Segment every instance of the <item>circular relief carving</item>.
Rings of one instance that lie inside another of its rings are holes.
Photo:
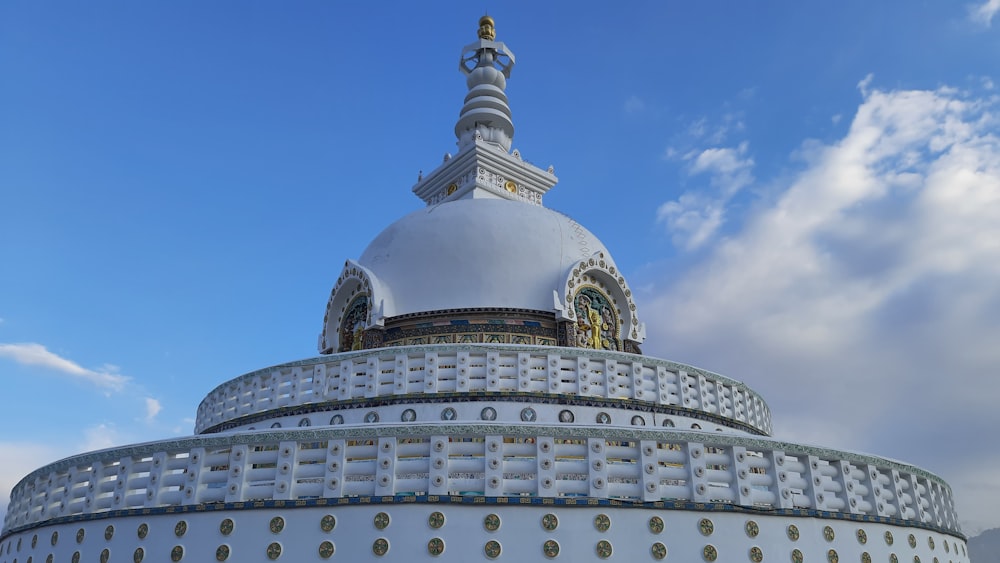
[[[368,423],[374,423],[379,421],[379,414],[375,411],[369,411],[365,416],[364,420]]]
[[[414,409],[407,409],[402,412],[401,417],[401,422],[411,422],[416,420],[416,414]]]
[[[224,518],[220,523],[219,529],[221,534],[225,536],[229,535],[233,532],[234,528],[234,521],[229,518]]]
[[[867,534],[864,529],[858,529],[856,533],[857,539],[860,544],[866,544],[867,542]]]
[[[428,519],[428,523],[431,527],[436,529],[440,528],[444,525],[445,521],[445,517],[443,513],[435,511],[431,513]]]
[[[803,563],[803,555],[801,551],[797,549],[794,549],[791,554],[791,559],[792,563]]]
[[[792,524],[787,527],[787,535],[790,540],[795,541],[799,539],[800,535],[799,531],[796,525]]]
[[[894,539],[893,540],[893,535],[891,531],[886,531],[884,535],[885,543],[890,546],[893,545]]]
[[[823,530],[823,537],[828,541],[833,541],[835,538],[835,533],[831,526],[825,526]]]
[[[704,547],[703,552],[703,558],[707,561],[712,562],[717,560],[718,554],[717,549],[713,545],[709,544]]]
[[[492,421],[496,419],[497,415],[496,410],[492,407],[486,407],[481,410],[480,416],[482,420],[487,421]]]
[[[571,410],[564,409],[559,413],[558,417],[560,422],[565,423],[571,423],[575,421],[575,417]]]
[[[144,539],[148,536],[149,528],[147,523],[141,523],[137,529],[137,537],[140,539]]]
[[[611,418],[609,414],[605,412],[599,412],[596,417],[596,422],[600,424],[611,424]]]
[[[324,541],[319,545],[318,552],[321,558],[328,559],[333,555],[335,551],[335,547],[333,543],[329,541]]]
[[[133,556],[133,563],[141,563],[144,558],[144,550],[141,546],[135,549]]]
[[[935,543],[933,537],[928,536],[928,545],[931,550],[934,550],[935,548]]]
[[[389,548],[389,543],[387,539],[383,538],[377,538],[373,544],[372,549],[373,553],[378,556],[383,556],[388,552]]]
[[[449,195],[453,194],[457,189],[458,187],[456,183],[451,183],[447,188],[446,192],[448,196]]]
[[[642,416],[638,415],[633,415],[631,419],[631,425],[636,426],[644,426],[645,424],[645,420]]]
[[[50,542],[52,546],[56,545],[58,541],[58,531],[53,531],[52,533]]]
[[[920,563],[920,557],[915,555],[913,559],[914,563]]]
[[[330,424],[333,425],[340,425],[344,423],[344,419],[342,415],[338,414],[331,416]]]
[[[861,562],[864,563],[872,563],[871,555],[867,552],[863,552],[861,556]]]
[[[544,542],[543,547],[543,552],[546,557],[550,558],[554,558],[558,556],[560,549],[559,543],[551,539]]]
[[[336,519],[333,515],[327,514],[322,517],[320,524],[321,530],[325,532],[330,532],[335,528],[336,524]]]
[[[108,525],[105,529],[104,535],[105,539],[109,541],[113,538],[114,532],[115,530],[113,525]]]
[[[598,556],[602,559],[606,559],[611,556],[613,550],[612,545],[609,541],[605,540],[600,540],[596,546],[596,552]]]
[[[108,562],[110,558],[110,553],[109,549],[105,548],[106,549],[103,549],[100,555],[100,562],[103,563],[108,563]]]
[[[542,528],[548,531],[554,531],[558,526],[558,520],[557,516],[551,513],[543,515],[541,522]]]
[[[281,555],[282,551],[282,547],[280,543],[276,542],[272,542],[267,546],[266,550],[266,554],[269,559],[274,560],[278,559]]]
[[[174,533],[178,537],[182,537],[186,533],[187,529],[187,525],[186,521],[182,520],[175,525]]]
[[[501,518],[496,514],[488,514],[484,519],[484,528],[489,531],[495,531],[500,528],[501,524]]]
[[[655,534],[660,534],[664,529],[664,523],[662,519],[658,516],[650,517],[648,524],[649,530]]]
[[[706,518],[702,518],[699,522],[699,530],[703,536],[707,536],[711,535],[714,531],[714,525],[711,520]]]
[[[80,561],[80,553],[79,551],[75,551],[72,556],[71,559],[71,563],[79,563]]]
[[[85,531],[83,528],[79,528],[76,534],[76,541],[78,544],[82,543],[85,537]]]
[[[485,544],[484,549],[485,554],[490,558],[493,559],[497,558],[501,553],[502,549],[501,545],[498,541],[490,540]]]
[[[890,562],[893,563],[898,563],[898,558],[895,553],[891,553],[890,556]]]
[[[915,548],[916,546],[916,539],[914,534],[909,534],[908,537],[908,542],[911,548]]]
[[[228,559],[231,551],[228,545],[223,544],[218,547],[216,551],[216,561],[224,561]]]
[[[828,563],[839,563],[839,557],[837,551],[833,549],[829,549],[827,555]]]
[[[529,407],[527,407],[521,410],[520,415],[521,420],[525,422],[533,422],[537,419],[537,415],[534,409]]]
[[[594,521],[594,525],[596,529],[602,532],[606,531],[610,528],[611,522],[609,517],[605,514],[600,514],[595,517]]]
[[[377,529],[382,530],[386,528],[390,523],[390,518],[388,514],[384,512],[378,512],[375,516],[373,521],[374,525]]]
[[[445,546],[444,541],[440,538],[437,537],[430,539],[427,545],[428,554],[429,553],[433,556],[437,556],[444,552]]]
[[[759,525],[753,520],[748,520],[745,525],[745,531],[748,537],[753,538],[757,537],[759,534]]]
[[[757,546],[752,546],[749,552],[749,556],[751,560],[755,563],[760,563],[763,559],[763,554],[761,549]]]
[[[447,421],[451,421],[456,420],[457,416],[455,409],[451,407],[446,407],[448,408],[443,409],[441,413],[441,420]]]
[[[182,560],[184,554],[184,550],[182,546],[177,545],[172,548],[171,553],[171,561],[176,562]]]
[[[271,532],[276,534],[282,532],[285,525],[284,519],[280,516],[276,516],[271,519],[269,523],[269,528]]]
[[[664,544],[659,542],[654,542],[651,547],[651,553],[654,559],[659,560],[664,559],[667,555],[667,549]]]

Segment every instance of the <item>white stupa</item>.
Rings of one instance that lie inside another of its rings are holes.
[[[225,382],[209,393],[198,409],[194,436],[84,453],[40,468],[15,485],[0,539],[0,563],[216,561],[260,562],[363,561],[648,561],[956,563],[969,561],[948,485],[936,475],[895,460],[772,440],[770,411],[761,397],[745,384],[698,368],[642,355],[645,330],[628,284],[605,246],[579,223],[541,204],[556,176],[525,162],[511,145],[514,129],[504,89],[515,57],[494,35],[494,20],[482,17],[477,41],[464,49],[460,64],[470,89],[455,127],[459,150],[412,188],[428,205],[388,226],[356,260],[347,260],[327,303],[318,356],[262,369]]]

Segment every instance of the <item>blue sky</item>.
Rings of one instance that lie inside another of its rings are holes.
[[[357,258],[382,227],[421,205],[410,186],[454,147],[453,128],[466,90],[457,63],[484,7],[496,18],[498,35],[518,57],[507,89],[517,130],[513,146],[538,166],[554,165],[561,183],[546,196],[546,205],[571,215],[601,238],[630,280],[649,331],[645,351],[742,379],[765,395],[775,413],[776,436],[872,452],[918,464],[950,480],[967,532],[1000,526],[997,442],[1000,350],[1000,140],[996,62],[1000,49],[1000,0],[969,2],[558,2],[417,3],[243,2],[5,2],[0,5],[0,374],[6,400],[0,414],[0,500],[24,473],[57,458],[90,449],[191,433],[196,405],[215,385],[253,369],[314,355],[325,303],[345,258]]]

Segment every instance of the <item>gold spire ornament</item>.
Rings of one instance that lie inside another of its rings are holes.
[[[495,32],[494,21],[489,15],[485,15],[480,18],[479,23],[478,38],[491,41],[495,39]]]

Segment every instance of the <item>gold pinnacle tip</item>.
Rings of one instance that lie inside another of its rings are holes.
[[[479,26],[478,35],[480,39],[489,40],[495,40],[495,30],[493,18],[487,15],[483,15],[479,21]]]

